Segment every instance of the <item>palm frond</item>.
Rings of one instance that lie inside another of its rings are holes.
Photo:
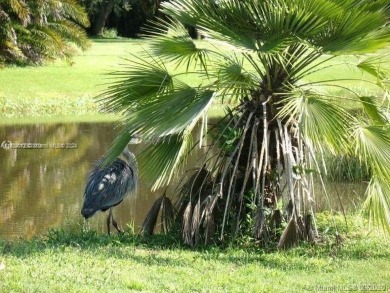
[[[348,141],[348,135],[351,122],[353,120],[350,114],[342,107],[337,105],[330,99],[328,99],[308,93],[299,93],[295,96],[289,97],[279,113],[280,117],[300,117],[298,122],[304,136],[311,141],[316,148],[321,149],[325,146],[332,152],[341,153],[345,152]]]
[[[376,124],[383,125],[387,123],[385,115],[381,112],[379,107],[377,106],[373,97],[365,96],[363,97],[359,97],[361,103],[363,107],[363,109],[365,113],[369,118],[372,121]]]
[[[63,20],[61,21],[54,22],[52,23],[48,23],[48,27],[54,31],[59,35],[60,35],[62,39],[65,39],[75,44],[80,48],[84,50],[88,48],[90,44],[87,38],[87,35],[84,29],[80,28],[81,27],[77,25],[71,21],[67,20]]]
[[[208,50],[204,48],[199,48],[191,38],[184,25],[173,20],[168,22],[160,19],[158,22],[151,22],[150,27],[146,29],[147,35],[149,41],[148,43],[152,54],[168,61],[174,61],[177,67],[184,63],[187,71],[193,64],[195,68],[199,63],[202,69],[207,72],[207,68]]]
[[[217,81],[218,79],[217,87],[223,100],[222,101],[226,98],[230,101],[237,101],[241,98],[249,95],[251,91],[255,89],[261,82],[257,76],[245,68],[248,67],[244,65],[244,57],[240,58],[236,55],[231,56],[225,55],[221,59],[216,61],[213,69],[210,74],[211,77],[215,77]]]
[[[23,25],[23,26],[27,26],[31,21],[31,17],[30,10],[28,6],[25,1],[17,0],[8,0],[9,4],[11,7],[13,11],[18,17],[21,21]]]
[[[374,51],[387,45],[390,39],[389,28],[384,26],[385,25],[385,21],[381,12],[368,12],[360,7],[351,8],[347,10],[350,7],[346,7],[345,10],[340,13],[337,18],[333,19],[328,24],[326,30],[322,32],[313,40],[313,44],[322,47],[325,52],[342,53],[363,53],[369,51]]]
[[[192,137],[189,131],[183,134],[172,135],[157,144],[151,144],[145,149],[139,157],[139,163],[142,169],[141,177],[150,178],[152,183],[153,181],[152,191],[168,184],[174,176],[180,174],[180,166],[182,166],[185,161],[192,144]]]
[[[386,85],[385,83],[387,79],[387,75],[383,69],[383,65],[386,63],[384,62],[389,63],[389,61],[383,61],[383,56],[379,55],[372,55],[374,56],[369,56],[364,58],[358,62],[357,66],[362,72],[367,73],[372,76],[376,78],[377,82],[378,85],[384,89],[386,89]]]
[[[160,59],[152,58],[153,62],[141,58],[136,61],[134,61],[129,69],[111,73],[110,75],[116,79],[99,98],[104,104],[104,111],[118,113],[125,111],[131,111],[143,107],[143,105],[152,103],[157,99],[153,97],[173,90],[173,78],[162,63]]]
[[[214,92],[206,90],[196,89],[186,86],[177,90],[160,95],[153,99],[146,100],[144,104],[139,103],[135,105],[131,116],[124,120],[123,130],[107,153],[105,162],[113,160],[130,140],[132,135],[136,134],[150,144],[142,154],[140,158],[141,171],[155,180],[154,189],[169,183],[175,173],[187,155],[192,143],[192,139],[191,132],[196,123],[205,113],[214,97]],[[153,117],[150,119],[145,119],[145,117]]]
[[[87,48],[89,43],[85,32],[79,25],[87,26],[89,24],[88,17],[83,7],[79,5],[76,0],[57,0],[45,1],[39,0],[35,1],[7,0],[5,4],[5,8],[8,13],[7,31],[8,39],[12,39],[13,43],[23,53],[23,57],[16,53],[18,50],[12,49],[11,54],[0,54],[5,56],[6,62],[21,62],[33,64],[42,64],[44,60],[53,60],[57,58],[64,58],[68,59],[76,53],[75,47],[71,43],[84,50]]]
[[[372,168],[374,174],[390,178],[390,130],[389,125],[366,125],[358,122],[354,127],[352,136],[353,140],[352,146],[353,144],[355,147],[355,153],[359,158],[360,160],[364,162]]]
[[[204,35],[214,38],[223,42],[233,44],[240,48],[254,50],[256,49],[256,42],[250,34],[241,34],[236,30],[241,26],[233,20],[239,21],[244,19],[249,20],[249,12],[244,9],[239,3],[238,1],[222,1],[217,4],[215,1],[209,0],[200,2],[198,1],[188,0],[184,1],[166,2],[162,3],[162,11],[168,15],[184,23],[192,25],[200,29]],[[243,29],[248,28],[248,24],[241,23]],[[243,13],[246,17],[242,18]]]
[[[303,38],[314,35],[322,30],[327,23],[323,16],[324,13],[331,4],[324,1],[305,1],[304,5],[298,1],[276,1],[271,5],[265,1],[260,3],[256,1],[248,1],[245,5],[252,16],[251,20],[256,24],[258,29],[257,38],[258,49],[265,52],[277,49],[280,50],[297,41],[295,37]]]
[[[161,230],[164,234],[169,230],[173,222],[174,218],[174,209],[171,200],[167,197],[165,193],[155,201],[147,214],[140,230],[140,233],[143,233],[145,235],[153,235],[156,228],[159,214],[161,214]]]
[[[140,133],[144,139],[149,140],[153,139],[156,140],[169,135],[181,133],[189,127],[193,127],[196,122],[206,113],[215,96],[214,91],[193,88],[183,83],[181,86],[171,92],[166,93],[159,95],[157,99],[149,99],[145,104],[139,103],[136,109],[132,109],[132,115],[125,120],[124,123],[129,131],[133,133]],[[149,116],[151,119],[144,119]]]
[[[106,166],[115,160],[121,153],[128,144],[132,138],[135,133],[130,133],[127,129],[123,128],[122,128],[107,152],[105,154],[101,162],[101,166]]]
[[[61,9],[63,10],[63,14],[66,19],[69,19],[83,26],[83,27],[87,27],[90,25],[89,18],[83,7],[75,0],[61,0]]]
[[[389,178],[385,179],[380,177],[374,176],[371,180],[366,193],[367,197],[364,204],[363,210],[365,215],[369,220],[373,224],[377,226],[382,226],[390,235],[390,189]]]

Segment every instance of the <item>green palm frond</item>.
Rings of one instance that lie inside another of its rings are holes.
[[[17,0],[9,0],[8,3],[11,6],[12,10],[18,17],[21,21],[23,25],[23,26],[27,26],[30,23],[31,19],[30,10],[28,6],[25,1]]]
[[[240,26],[244,29],[252,25],[248,22],[244,23],[243,19],[250,20],[250,14],[239,3],[239,1],[221,1],[217,4],[212,0],[207,0],[203,2],[188,0],[184,1],[166,2],[162,3],[162,11],[167,14],[184,23],[192,25],[200,29],[204,35],[208,36],[227,43],[233,44],[239,48],[245,49],[256,50],[256,42],[251,34],[246,30],[248,34],[243,34],[237,31]],[[255,27],[253,27],[249,30],[254,33]],[[241,21],[240,25],[237,21]]]
[[[154,183],[152,187],[152,191],[168,184],[174,176],[180,174],[181,170],[180,168],[186,161],[187,156],[192,146],[193,141],[192,136],[190,131],[186,131],[182,133],[173,135],[156,144],[150,144],[142,153],[139,157],[139,163],[142,171],[141,174],[144,178],[150,178]]]
[[[90,24],[88,16],[83,7],[75,0],[61,0],[61,9],[63,10],[64,18],[69,19],[83,26],[84,27],[88,27]]]
[[[212,102],[215,96],[214,91],[193,88],[185,84],[173,91],[159,96],[159,99],[143,105],[143,107],[133,110],[132,115],[125,120],[124,122],[129,131],[142,133],[142,137],[149,140],[155,140],[165,136],[180,133],[195,123],[205,114]]]
[[[265,52],[277,49],[279,50],[295,42],[297,37],[303,38],[320,32],[327,23],[323,18],[323,13],[330,10],[323,6],[329,7],[330,4],[323,1],[305,1],[304,5],[298,1],[276,1],[271,5],[265,1],[261,3],[251,1],[244,4],[253,16],[251,20],[257,25],[256,29],[260,31],[256,34],[258,49]],[[322,2],[321,4],[317,2]]]
[[[366,192],[367,196],[366,201],[365,199],[363,210],[365,215],[369,220],[372,223],[377,226],[381,226],[390,233],[390,189],[389,178],[385,179],[378,177],[374,176],[371,180]]]
[[[79,47],[85,50],[89,47],[89,43],[87,39],[87,35],[84,29],[81,28],[73,22],[68,20],[61,20],[61,21],[50,23],[48,23],[48,27],[57,33],[61,36],[61,38],[71,41]]]
[[[174,62],[178,68],[182,64],[186,64],[186,70],[189,70],[190,66],[195,67],[199,64],[207,73],[207,68],[208,50],[203,48],[198,48],[197,46],[191,38],[183,24],[176,22],[172,20],[168,22],[161,20],[158,22],[153,22],[150,24],[150,28],[146,29],[147,35],[149,39],[149,44],[152,54],[165,60]]]
[[[357,123],[354,128],[353,135],[353,144],[355,147],[355,155],[358,157],[373,169],[374,173],[390,178],[390,129],[389,124],[383,125],[368,125]]]
[[[215,96],[214,91],[193,88],[181,83],[181,86],[173,90],[159,95],[154,99],[145,100],[140,108],[138,104],[142,102],[136,100],[130,101],[129,109],[134,102],[135,106],[131,109],[133,114],[123,121],[123,129],[107,153],[105,163],[109,162],[119,155],[126,145],[135,134],[141,137],[149,146],[142,154],[140,159],[141,171],[145,162],[144,173],[156,180],[153,188],[157,188],[169,182],[185,158],[192,143],[191,131],[195,125],[206,113]]]
[[[360,100],[363,107],[363,109],[368,118],[374,122],[375,124],[382,125],[386,124],[388,122],[384,114],[380,110],[376,104],[374,98],[372,97],[364,96],[366,97],[359,97]]]
[[[363,211],[370,221],[375,225],[381,226],[390,233],[390,161],[390,127],[388,123],[382,125],[370,126],[358,124],[355,129],[353,138],[355,138],[352,143],[355,145],[355,155],[362,161],[370,167],[373,173],[370,183],[366,192],[367,197],[364,204]]]
[[[381,88],[386,89],[387,85],[386,87],[387,76],[384,70],[383,69],[384,65],[389,63],[389,61],[383,61],[383,56],[379,55],[375,55],[371,56],[366,56],[360,60],[356,66],[362,71],[362,72],[367,73],[375,78],[376,78],[378,86],[383,87]]]
[[[315,62],[323,55],[317,51],[312,49],[305,44],[296,43],[286,50],[281,56],[284,61],[280,63],[284,64],[285,71],[291,76],[290,82],[295,82],[305,77],[318,67],[319,67],[323,64],[320,62]]]
[[[34,1],[6,0],[4,8],[8,18],[5,34],[9,40],[13,42],[12,46],[6,45],[10,50],[0,50],[0,53],[7,63],[20,63],[41,64],[46,60],[52,60],[56,58],[69,58],[76,53],[75,46],[84,50],[88,47],[89,43],[86,33],[80,26],[89,26],[88,17],[83,7],[75,0],[52,0],[48,1],[38,0]],[[10,48],[15,46],[20,50]],[[17,53],[17,51],[24,53],[22,55]],[[13,53],[9,54],[8,51]]]
[[[369,51],[374,51],[387,45],[390,40],[389,28],[385,26],[383,16],[380,11],[376,12],[367,12],[359,6],[348,10],[348,6],[336,19],[332,19],[328,24],[326,30],[322,32],[313,39],[313,44],[322,48],[325,52],[342,53],[363,53]]]
[[[165,13],[181,21],[195,26],[201,29],[204,34],[216,40],[235,45],[236,47],[256,51],[270,52],[282,49],[297,41],[305,39],[307,43],[320,47],[327,51],[343,53],[350,52],[362,52],[385,47],[389,40],[389,29],[386,28],[382,10],[370,11],[366,6],[348,1],[342,3],[322,0],[300,1],[273,1],[272,5],[267,1],[221,1],[217,3],[211,0],[204,1],[184,0],[186,1],[164,2],[162,6]]]
[[[217,87],[222,97],[223,102],[225,98],[229,101],[237,101],[241,98],[249,95],[251,90],[255,89],[262,81],[252,72],[250,72],[244,64],[245,57],[241,55],[241,58],[234,54],[233,56],[225,55],[215,61],[213,69],[209,75],[214,78],[218,81]]]
[[[310,141],[311,141],[314,147],[321,150],[324,146],[334,153],[345,153],[346,149],[348,149],[348,134],[352,119],[351,115],[343,108],[337,105],[330,99],[315,95],[311,93],[303,93],[301,92],[286,99],[286,103],[282,108],[279,114],[282,118],[293,117],[299,117],[299,126],[304,136]]]
[[[53,30],[48,26],[33,26],[35,27],[30,29],[32,34],[30,35],[35,39],[31,42],[36,44],[36,46],[41,46],[42,50],[41,54],[45,56],[47,59],[64,58],[68,57],[71,54],[68,54],[68,50],[72,50],[61,36],[57,31]]]
[[[122,128],[115,139],[110,148],[106,153],[103,158],[101,162],[101,166],[106,166],[115,160],[121,153],[128,144],[132,138],[135,134],[136,133],[130,133],[127,129],[123,128]]]
[[[138,108],[142,108],[144,104],[152,103],[152,101],[156,100],[156,96],[163,94],[167,92],[172,92],[174,87],[173,81],[174,77],[170,75],[160,59],[158,59],[151,57],[153,63],[139,57],[138,61],[134,61],[131,67],[126,70],[114,72],[109,75],[116,78],[117,80],[109,86],[108,90],[101,95],[100,100],[105,103],[105,111],[110,112],[118,112],[134,110]]]

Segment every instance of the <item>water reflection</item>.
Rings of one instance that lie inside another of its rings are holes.
[[[117,132],[113,123],[68,123],[66,124],[48,124],[0,126],[0,144],[4,141],[9,141],[13,143],[35,143],[46,144],[48,148],[14,149],[0,149],[0,239],[14,239],[20,237],[28,237],[46,233],[49,227],[63,227],[67,229],[81,229],[83,222],[80,212],[86,177],[94,162],[99,159],[109,147]],[[161,195],[161,191],[149,192],[149,184],[144,180],[140,180],[138,197],[126,198],[123,203],[114,209],[115,216],[123,228],[128,223],[132,223],[136,229],[140,226],[152,202]],[[329,184],[331,199],[331,207],[340,210],[342,204],[346,210],[354,209],[359,205],[361,196],[364,192],[365,185],[339,184]],[[106,215],[99,212],[91,220],[91,228],[104,232]],[[316,197],[318,209],[329,208],[329,204],[319,190]],[[137,155],[143,146],[138,144],[131,149]],[[192,168],[198,163],[195,156],[188,161]],[[75,148],[62,148],[61,144],[74,144]]]

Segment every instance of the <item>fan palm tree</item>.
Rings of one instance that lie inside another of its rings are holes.
[[[88,45],[87,37],[83,27],[89,26],[89,21],[87,15],[82,7],[78,4],[76,0],[54,0],[46,1],[40,0],[36,1],[18,0],[0,0],[0,63],[39,64],[46,60],[50,60],[58,58],[70,58],[75,52],[75,45],[82,49],[86,49]]]
[[[321,182],[326,171],[321,159],[325,153],[333,155],[352,155],[371,168],[372,177],[368,187],[365,208],[371,219],[390,230],[390,147],[389,96],[386,72],[381,65],[381,55],[373,54],[389,45],[390,29],[387,20],[387,1],[277,0],[270,1],[208,0],[178,0],[162,3],[162,11],[170,20],[153,22],[146,31],[147,50],[122,71],[114,73],[118,79],[104,95],[105,106],[108,111],[124,114],[123,128],[107,155],[107,162],[115,158],[134,134],[141,137],[148,145],[139,159],[143,173],[154,178],[154,189],[167,185],[183,166],[195,142],[191,131],[199,121],[205,130],[210,105],[217,103],[229,105],[225,116],[218,125],[209,131],[214,137],[204,158],[203,166],[181,188],[176,215],[181,219],[184,242],[192,245],[213,239],[248,234],[264,245],[276,242],[280,248],[291,245],[302,239],[312,240],[315,235],[313,227],[313,178],[316,173]],[[320,75],[321,70],[343,66],[351,71],[350,75],[332,76]],[[195,27],[205,39],[200,41],[192,40],[183,24]],[[374,93],[359,90],[362,84]],[[203,147],[204,131],[199,143]]]

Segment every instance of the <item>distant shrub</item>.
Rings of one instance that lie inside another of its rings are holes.
[[[118,33],[116,29],[114,28],[104,28],[102,35],[103,38],[118,38]]]

